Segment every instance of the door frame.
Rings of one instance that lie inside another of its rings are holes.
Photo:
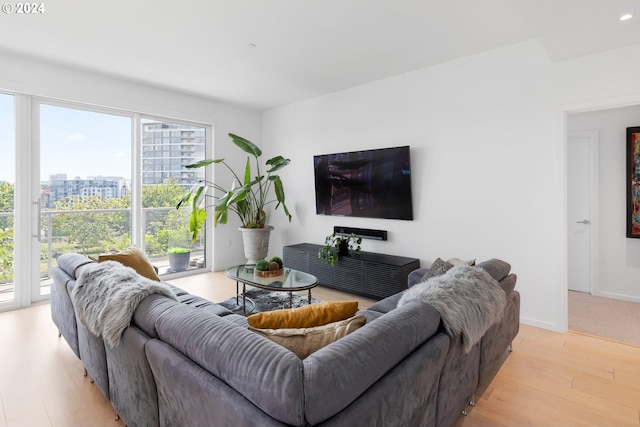
[[[598,277],[598,220],[598,196],[599,192],[598,185],[598,166],[599,144],[599,132],[596,128],[587,130],[567,131],[567,154],[569,143],[571,138],[583,138],[588,139],[590,147],[590,170],[591,188],[590,219],[591,223],[590,238],[589,264],[590,270],[590,282],[588,285],[590,294],[595,295],[599,294]],[[567,230],[567,242],[570,238],[569,215],[567,208],[566,218]],[[569,160],[567,155],[565,168],[568,174],[568,164]],[[567,275],[569,272],[569,263],[567,263]],[[567,243],[567,261],[569,248]],[[567,282],[567,291],[568,289],[568,280]],[[571,190],[567,187],[567,191]]]

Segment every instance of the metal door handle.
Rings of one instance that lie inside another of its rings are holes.
[[[591,222],[589,220],[585,219],[586,220],[578,221],[575,223],[584,224],[591,224]]]
[[[37,242],[41,242],[41,209],[40,198],[36,201],[32,202],[36,207],[37,223],[36,228],[37,226],[36,233],[36,234],[31,235],[39,241]]]

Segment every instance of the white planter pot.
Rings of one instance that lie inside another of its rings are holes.
[[[275,228],[271,226],[267,226],[263,228],[244,228],[240,227],[239,229],[242,233],[245,257],[248,259],[247,264],[254,264],[258,261],[267,257],[268,253],[270,232]]]
[[[173,272],[178,272],[183,271],[188,269],[190,257],[190,252],[186,252],[184,253],[169,253],[168,256],[169,260],[170,268]]]

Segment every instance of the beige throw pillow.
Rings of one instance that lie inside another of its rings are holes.
[[[256,328],[249,326],[249,329],[279,344],[293,352],[302,360],[314,352],[329,344],[336,341],[361,327],[365,324],[366,320],[365,315],[357,315],[350,318],[320,326],[305,328],[263,329]]]

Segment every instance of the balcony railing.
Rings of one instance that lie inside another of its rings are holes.
[[[121,248],[129,245],[131,240],[131,209],[97,209],[95,210],[53,210],[41,212],[40,233],[40,296],[49,294],[52,281],[49,275],[50,268],[56,264],[57,255],[67,252],[76,252],[95,257],[112,248]],[[144,208],[142,221],[144,225],[145,251],[152,264],[157,267],[160,275],[171,273],[167,251],[169,247],[181,246],[189,248],[191,252],[191,264],[189,270],[204,268],[205,251],[203,238],[194,244],[189,243],[187,231],[188,221],[188,211],[178,211],[174,208]],[[13,299],[14,291],[13,274],[9,270],[3,279],[0,275],[0,302]],[[0,224],[6,222],[13,226],[13,213],[0,213]],[[0,256],[13,253],[13,241],[5,251],[0,251]]]

